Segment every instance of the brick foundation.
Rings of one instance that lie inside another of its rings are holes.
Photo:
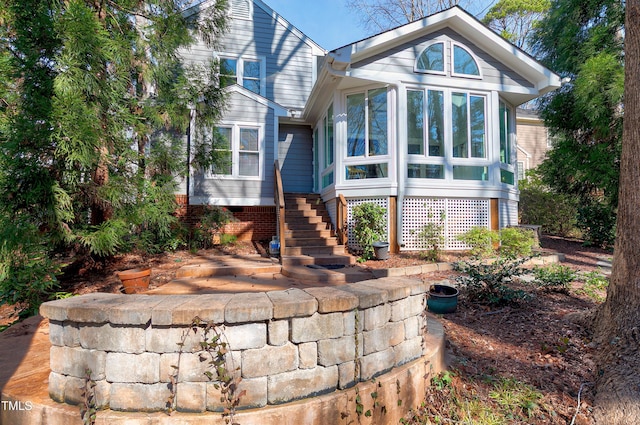
[[[277,219],[275,207],[255,206],[226,206],[227,209],[232,212],[235,220],[223,227],[222,233],[234,235],[240,240],[250,241],[270,240],[276,233],[276,223]],[[178,208],[176,214],[181,220],[190,226],[197,224],[204,210],[204,205],[188,205],[188,195],[176,195],[176,200],[178,204]]]

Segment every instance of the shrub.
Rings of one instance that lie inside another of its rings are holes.
[[[581,292],[598,302],[603,302],[605,298],[601,294],[606,291],[609,282],[608,278],[604,276],[600,273],[596,271],[591,272],[587,273],[580,279],[584,281],[584,284]]]
[[[541,225],[543,233],[565,236],[575,236],[578,231],[576,227],[576,222],[578,201],[575,196],[554,193],[548,187],[544,185],[539,177],[534,171],[527,172],[527,178],[518,182],[518,187],[520,191],[520,198],[518,206],[520,219],[520,223],[535,224]]]
[[[557,264],[553,264],[545,267],[535,267],[532,271],[535,278],[534,284],[546,290],[565,292],[568,290],[569,284],[577,278],[577,274],[570,267]]]
[[[51,259],[48,247],[35,226],[18,221],[14,222],[0,217],[0,304],[17,304],[18,316],[24,318],[37,314],[40,304],[53,294],[59,286],[55,275],[59,270],[59,266]]]
[[[585,245],[590,246],[598,246],[603,247],[612,246],[614,242],[615,236],[616,216],[615,212],[610,205],[595,201],[582,205],[578,210],[578,216],[577,220],[578,226],[582,231]]]
[[[500,232],[500,239],[501,243],[500,248],[500,253],[505,256],[513,258],[518,257],[531,257],[536,241],[533,230],[522,228],[509,227],[507,228],[503,228]]]
[[[494,253],[494,246],[499,240],[499,234],[496,232],[484,227],[474,227],[467,231],[457,236],[457,240],[461,241],[470,247],[470,252],[473,257],[478,258],[488,257]]]
[[[225,225],[233,221],[234,219],[232,212],[223,207],[206,205],[199,222],[192,230],[192,235],[190,249],[199,248],[205,249],[210,248],[214,245],[213,235],[218,232]],[[229,239],[231,235],[225,235],[225,244],[233,242]],[[221,237],[221,243],[223,234]]]
[[[423,258],[429,261],[438,261],[440,256],[441,248],[445,243],[444,228],[445,212],[441,210],[439,222],[435,222],[431,221],[424,225],[417,237],[426,244],[427,249],[423,255]],[[427,218],[433,218],[433,214],[430,210]]]
[[[514,289],[509,286],[514,277],[520,276],[526,272],[521,266],[529,258],[514,259],[501,257],[492,262],[470,261],[463,261],[454,264],[454,269],[465,274],[456,278],[457,283],[466,290],[468,298],[474,302],[491,305],[500,305],[514,303],[527,299],[528,295],[525,291]]]
[[[385,222],[386,211],[384,208],[374,203],[366,202],[353,207],[352,214],[355,223],[354,234],[356,241],[362,250],[362,259],[367,260],[373,257],[373,243],[382,240],[386,234],[386,220]]]

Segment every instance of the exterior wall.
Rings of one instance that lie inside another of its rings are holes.
[[[307,193],[312,191],[313,187],[313,169],[311,165],[313,162],[313,147],[312,132],[310,126],[290,125],[280,125],[278,141],[279,151],[279,161],[281,165],[282,180],[285,192],[290,192]]]
[[[494,84],[532,87],[532,84],[512,71],[496,60],[488,53],[475,46],[472,41],[466,39],[450,29],[442,29],[384,52],[383,54],[377,55],[352,65],[352,69],[366,68],[367,70],[389,74],[401,74],[405,76],[403,81],[413,81],[421,79],[427,79],[433,81],[444,79],[448,77],[441,77],[431,74],[415,74],[414,69],[416,60],[425,48],[433,41],[454,41],[460,43],[471,51],[475,55],[482,74],[482,82]],[[450,43],[445,43],[446,49],[451,49]],[[450,50],[446,50],[444,55],[450,54]],[[461,82],[465,79],[454,78]]]
[[[378,279],[332,288],[293,289],[263,293],[217,294],[190,296],[92,294],[42,304],[41,313],[50,320],[51,356],[50,360],[49,393],[54,400],[74,404],[80,403],[86,369],[90,369],[95,382],[96,406],[123,411],[163,411],[170,396],[169,385],[178,365],[176,410],[186,412],[222,411],[219,392],[205,374],[209,369],[209,363],[200,361],[198,357],[208,355],[201,350],[202,328],[196,334],[191,332],[192,321],[197,316],[216,325],[228,345],[227,370],[243,377],[237,392],[245,391],[238,408],[263,407],[341,390],[372,379],[419,358],[433,350],[428,341],[427,329],[428,317],[424,314],[428,283],[403,277]],[[434,367],[440,367],[440,357]]]
[[[549,148],[548,143],[548,131],[543,122],[539,117],[526,115],[519,110],[517,113],[517,117],[516,121],[517,125],[517,161],[523,163],[524,171],[537,167],[545,158]]]
[[[313,84],[313,71],[316,59],[308,40],[301,38],[256,4],[242,0],[231,0],[231,10],[241,12],[231,17],[229,30],[223,37],[218,53],[254,59],[260,59],[265,61],[266,98],[288,108],[303,109]],[[200,41],[184,53],[188,58],[196,62],[205,63],[214,58],[215,52]]]
[[[256,207],[247,206],[243,207],[226,207],[233,214],[234,220],[226,225],[221,229],[221,233],[237,236],[238,240],[249,241],[247,240],[260,241],[271,240],[272,236],[276,235],[276,225],[277,219],[275,207]],[[176,199],[178,204],[178,209],[176,213],[180,220],[190,226],[196,225],[199,221],[204,211],[204,205],[187,205],[187,195],[176,195]]]
[[[257,102],[239,93],[233,93],[228,101],[227,112],[222,120],[221,124],[243,123],[248,125],[263,124],[262,155],[261,161],[262,177],[233,178],[225,176],[210,176],[200,170],[193,172],[190,192],[191,202],[195,204],[209,204],[226,206],[273,205],[273,192],[274,182],[273,177],[275,122],[274,111],[267,106]]]

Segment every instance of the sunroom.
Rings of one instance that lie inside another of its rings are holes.
[[[428,222],[443,224],[447,249],[465,248],[454,236],[476,226],[497,229],[517,223],[517,203],[515,107],[560,86],[559,77],[503,39],[457,6],[418,21],[332,51],[327,55],[305,112],[307,120],[314,122],[314,189],[322,195],[337,228],[341,227],[339,210],[346,204],[346,226],[351,227],[350,213],[353,206],[363,202],[375,202],[387,209],[388,235],[392,250],[425,248],[419,233]]]

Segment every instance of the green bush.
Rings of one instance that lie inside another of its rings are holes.
[[[535,278],[534,284],[544,289],[552,291],[566,292],[569,288],[569,284],[577,278],[577,274],[570,267],[557,264],[553,264],[545,267],[534,267],[532,271]]]
[[[587,273],[581,278],[584,282],[581,292],[585,294],[594,300],[598,302],[603,302],[605,299],[601,292],[605,292],[609,284],[609,279],[600,273],[596,271],[591,272]]]
[[[528,299],[528,294],[524,291],[512,288],[509,285],[515,277],[520,276],[526,272],[521,266],[529,258],[514,259],[501,257],[492,262],[474,261],[462,261],[454,264],[454,269],[465,274],[456,278],[459,285],[464,288],[468,297],[471,301],[489,305],[499,305],[515,303]]]
[[[222,206],[205,206],[199,222],[192,230],[190,249],[207,249],[213,247],[214,244],[213,235],[219,232],[224,225],[233,221],[234,219],[232,212]],[[221,244],[223,236],[225,237],[225,244],[236,242],[229,239],[233,235],[221,235]]]
[[[488,257],[494,253],[494,246],[499,240],[499,233],[484,227],[474,227],[467,231],[457,236],[456,239],[464,243],[470,247],[470,253],[473,257],[478,258]]]
[[[37,314],[40,304],[54,294],[58,288],[58,282],[55,275],[60,271],[58,265],[51,259],[49,249],[46,243],[40,236],[37,228],[29,224],[0,218],[0,304],[16,304],[19,318],[24,318]]]
[[[578,226],[582,231],[585,245],[590,246],[597,246],[604,247],[613,246],[615,237],[616,217],[616,213],[612,209],[610,205],[595,201],[582,205],[578,210],[577,220]]]
[[[575,236],[578,231],[576,227],[576,222],[578,201],[576,197],[567,195],[554,193],[546,186],[542,182],[540,178],[533,169],[527,172],[527,178],[518,182],[518,186],[520,193],[520,197],[518,206],[520,219],[521,223],[542,225],[542,233],[564,236]]]
[[[362,250],[362,259],[367,260],[372,258],[374,253],[372,245],[377,241],[382,241],[386,234],[386,210],[382,207],[374,203],[366,202],[353,207],[352,211],[352,215],[355,222],[354,233],[356,241]]]
[[[418,236],[419,240],[425,244],[427,249],[423,254],[423,258],[429,261],[438,261],[440,256],[441,250],[445,243],[445,237],[444,232],[445,228],[444,224],[445,218],[445,212],[441,210],[439,221],[435,222],[431,221],[424,225]],[[433,218],[433,214],[430,210],[427,218]]]
[[[522,228],[509,227],[501,229],[500,234],[500,254],[512,258],[519,257],[530,257],[536,244],[536,240],[533,230]]]

